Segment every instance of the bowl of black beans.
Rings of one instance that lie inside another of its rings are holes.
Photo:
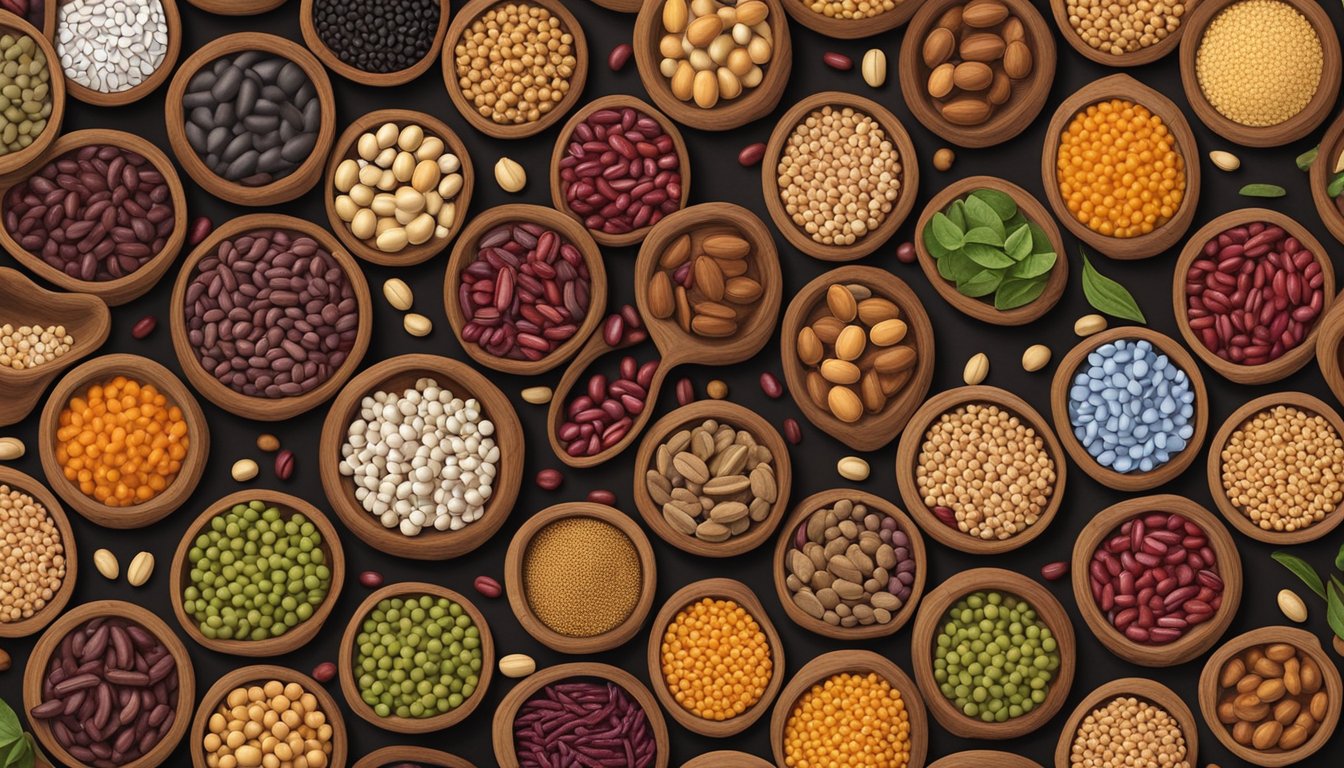
[[[337,74],[364,85],[383,87],[403,84],[415,79],[429,69],[438,58],[448,27],[450,7],[449,0],[382,0],[376,3],[365,0],[302,0],[300,12],[301,29],[305,43],[327,67]]]
[[[354,768],[476,768],[473,764],[462,758],[433,749],[413,746],[391,746],[382,748],[363,757],[354,764]]]

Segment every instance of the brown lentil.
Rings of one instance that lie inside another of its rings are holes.
[[[7,485],[0,485],[0,539],[6,546],[0,569],[0,623],[15,622],[30,618],[44,608],[61,587],[66,573],[64,545],[61,535],[46,508],[30,496]]]
[[[1184,2],[1154,2],[1150,0],[1126,0],[1120,3],[1113,0],[1067,0],[1066,7],[1069,26],[1091,48],[1114,55],[1131,53],[1156,44],[1177,31],[1187,8]]]
[[[507,2],[492,7],[472,22],[455,47],[455,64],[460,86],[467,101],[471,102],[479,114],[498,124],[519,125],[535,122],[553,110],[567,94],[577,65],[574,35],[564,28],[562,21],[545,8],[522,2]],[[511,45],[500,45],[506,39]]]
[[[630,616],[639,600],[643,575],[635,545],[620,529],[604,521],[588,517],[574,517],[555,521],[539,531],[529,544],[523,559],[525,594],[532,611],[543,624],[557,633],[570,637],[593,637],[615,629]]]
[[[315,696],[298,684],[272,680],[263,684],[237,688],[230,692],[208,720],[208,732],[201,738],[208,768],[242,768],[246,766],[273,766],[277,768],[325,768],[329,763],[333,747],[334,731]]]
[[[1131,696],[1120,696],[1089,713],[1080,724],[1074,738],[1068,764],[1077,768],[1128,768],[1139,765],[1149,768],[1192,768],[1187,756],[1186,740],[1179,724],[1171,714],[1161,707]]]
[[[1257,750],[1277,752],[1299,748],[1316,733],[1327,715],[1331,703],[1325,687],[1322,670],[1310,656],[1289,643],[1273,643],[1249,648],[1225,662],[1219,673],[1219,689],[1216,717],[1239,745]]]
[[[1210,22],[1199,43],[1195,64],[1200,90],[1211,105],[1226,118],[1242,125],[1261,127],[1281,124],[1301,112],[1311,100],[1319,87],[1323,68],[1322,42],[1310,22],[1297,10],[1283,0],[1242,0],[1220,11]]]
[[[1221,453],[1221,477],[1223,489],[1231,503],[1256,525],[1265,530],[1290,532],[1307,528],[1334,511],[1344,499],[1344,441],[1325,417],[1290,406],[1275,406],[1252,417],[1232,433]]]
[[[22,370],[34,368],[57,359],[69,351],[74,342],[73,336],[69,334],[63,325],[22,325],[16,327],[10,323],[5,323],[0,326],[0,367]]]

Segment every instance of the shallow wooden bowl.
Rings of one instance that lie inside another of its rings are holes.
[[[1341,364],[1344,363],[1344,303],[1334,301],[1330,308],[1324,312],[1319,324],[1315,352],[1318,365],[1325,380],[1337,400],[1344,402],[1344,369]]]
[[[984,768],[989,765],[995,768],[1041,768],[1040,764],[1028,758],[1005,752],[990,750],[969,750],[946,756],[932,763],[928,768]]]
[[[1069,765],[1073,742],[1082,723],[1091,712],[1108,704],[1115,699],[1131,697],[1158,707],[1166,712],[1178,725],[1186,743],[1185,765],[1198,765],[1198,731],[1194,717],[1189,707],[1181,697],[1165,685],[1153,680],[1130,677],[1111,681],[1100,686],[1083,698],[1065,723],[1055,751],[1055,764],[1061,766]]]
[[[25,493],[45,509],[60,536],[65,563],[65,575],[57,591],[42,609],[25,619],[17,621],[0,621],[0,638],[26,637],[39,631],[60,614],[72,596],[77,578],[79,561],[77,544],[67,516],[57,499],[36,479],[10,467],[0,466],[0,485],[7,485],[13,490]]]
[[[891,660],[872,651],[860,650],[840,650],[823,654],[804,664],[784,688],[775,704],[770,723],[770,739],[776,766],[786,766],[783,744],[788,720],[799,700],[814,687],[834,676],[847,673],[863,675],[875,674],[886,680],[900,695],[908,718],[910,753],[906,768],[923,768],[928,748],[928,724],[927,713],[921,692],[907,674]]]
[[[55,494],[79,514],[97,525],[109,528],[126,529],[146,527],[166,517],[187,501],[201,479],[210,451],[210,435],[208,423],[198,403],[185,384],[164,366],[148,358],[129,354],[110,354],[89,360],[65,374],[52,390],[42,411],[38,427],[40,460],[48,482]],[[91,385],[103,383],[120,375],[141,383],[154,385],[170,404],[178,406],[188,427],[189,447],[176,478],[161,492],[147,502],[125,507],[111,507],[85,495],[78,485],[67,479],[56,457],[56,433],[59,427],[59,416],[73,396],[83,396]]]
[[[723,131],[734,129],[770,114],[780,102],[790,77],[792,66],[792,47],[788,21],[779,0],[763,0],[770,7],[766,21],[773,36],[771,58],[762,69],[763,78],[760,84],[731,100],[720,100],[713,108],[703,109],[691,101],[682,101],[673,95],[669,79],[663,76],[660,70],[659,42],[665,33],[662,21],[663,1],[646,0],[638,10],[633,37],[634,58],[645,90],[662,111],[681,124],[702,130]]]
[[[1125,260],[1144,259],[1160,254],[1176,244],[1181,239],[1193,220],[1200,190],[1200,158],[1194,135],[1182,111],[1165,96],[1124,73],[1101,78],[1084,86],[1063,101],[1052,117],[1046,132],[1041,161],[1042,183],[1051,207],[1061,223],[1077,238],[1110,258]],[[1180,207],[1171,219],[1147,234],[1126,238],[1118,238],[1097,233],[1069,213],[1057,181],[1057,158],[1062,134],[1077,114],[1096,103],[1112,99],[1123,99],[1145,107],[1162,120],[1175,140],[1175,149],[1185,162],[1186,187]]]
[[[944,545],[965,552],[982,555],[1001,554],[1024,546],[1039,537],[1052,522],[1062,504],[1067,478],[1067,463],[1059,441],[1045,419],[1024,400],[1010,392],[993,386],[979,385],[954,388],[935,395],[923,404],[911,419],[901,437],[896,454],[896,475],[902,498],[923,531]],[[1054,465],[1056,480],[1048,503],[1036,522],[1023,531],[1007,539],[979,539],[943,523],[924,502],[915,474],[927,433],[942,415],[963,405],[990,404],[1010,413],[1037,432]]]
[[[622,13],[637,13],[641,4],[641,0],[592,0],[593,3],[606,9]]]
[[[475,179],[475,172],[466,146],[452,129],[440,119],[423,112],[401,109],[383,109],[369,112],[354,120],[336,141],[326,168],[323,185],[323,199],[329,227],[352,254],[366,261],[383,266],[400,267],[420,264],[441,253],[461,230],[466,221]],[[412,123],[422,126],[426,135],[441,138],[447,150],[460,159],[463,185],[453,201],[457,206],[457,218],[445,238],[434,238],[419,245],[408,245],[398,253],[387,253],[354,236],[349,225],[337,215],[335,207],[336,192],[334,178],[337,167],[347,158],[358,158],[356,145],[360,137],[390,121],[402,127]],[[444,14],[448,3],[444,0]]]
[[[237,205],[263,207],[290,201],[308,192],[319,182],[335,133],[335,97],[326,70],[314,55],[301,45],[287,39],[261,32],[239,32],[215,39],[197,50],[183,62],[171,81],[165,102],[167,136],[178,161],[195,182],[212,195]],[[247,186],[224,179],[208,167],[191,146],[185,134],[185,115],[182,103],[189,81],[200,71],[222,57],[248,51],[260,51],[285,58],[299,66],[313,85],[320,103],[320,126],[314,149],[306,160],[285,177],[264,185]]]
[[[301,648],[316,636],[334,608],[344,583],[345,556],[338,532],[323,513],[307,501],[282,492],[259,488],[235,492],[209,505],[187,529],[175,552],[170,572],[170,597],[177,620],[188,636],[198,644],[215,652],[250,657],[278,656]],[[215,518],[226,513],[238,504],[246,504],[255,500],[276,507],[287,520],[300,513],[310,521],[322,536],[321,550],[332,575],[325,600],[316,608],[310,618],[278,637],[269,637],[262,640],[210,639],[200,631],[198,622],[184,609],[183,592],[191,583],[190,574],[192,566],[188,558],[198,536],[205,532]]]
[[[656,121],[664,132],[670,137],[679,160],[678,172],[681,178],[681,193],[678,207],[685,208],[690,194],[691,169],[690,156],[683,136],[677,126],[660,111],[635,96],[616,94],[598,98],[576,111],[559,132],[552,154],[550,166],[550,187],[553,208],[583,224],[583,218],[569,209],[560,178],[560,163],[566,156],[574,129],[595,112],[606,109],[619,110],[629,108]],[[600,244],[606,246],[630,246],[642,241],[653,226],[649,225],[621,234],[611,234],[598,229],[588,229],[589,234]]]
[[[896,634],[913,616],[928,577],[929,563],[921,531],[900,508],[883,498],[864,491],[849,489],[830,489],[811,495],[798,504],[778,537],[772,562],[773,578],[776,594],[787,616],[797,625],[819,635],[839,640],[870,640]],[[814,511],[846,499],[861,503],[872,511],[895,519],[901,531],[905,532],[910,541],[911,554],[916,563],[910,596],[888,624],[847,627],[836,626],[810,616],[795,605],[787,585],[785,558],[793,546],[797,529]]]
[[[1223,636],[1236,614],[1240,604],[1243,580],[1241,559],[1236,544],[1227,528],[1203,506],[1183,496],[1163,494],[1129,499],[1117,503],[1096,514],[1077,536],[1072,553],[1071,579],[1075,598],[1080,613],[1093,634],[1114,654],[1131,663],[1148,667],[1166,667],[1181,664],[1203,654]],[[1094,553],[1109,539],[1115,536],[1123,523],[1152,512],[1177,513],[1202,528],[1217,559],[1218,572],[1224,584],[1220,608],[1212,619],[1197,626],[1175,641],[1164,644],[1137,643],[1115,628],[1098,606],[1091,590],[1090,567]],[[1071,736],[1072,731],[1066,728],[1065,733]]]
[[[163,10],[167,33],[167,47],[163,61],[149,76],[132,88],[110,93],[90,89],[71,78],[65,78],[65,84],[69,95],[79,101],[99,107],[115,107],[124,106],[140,100],[156,90],[168,77],[176,63],[181,48],[182,30],[180,14],[175,0],[160,0]],[[71,0],[45,0],[48,7],[67,4]]]
[[[327,689],[307,675],[283,666],[263,664],[241,667],[227,672],[214,683],[204,695],[191,721],[189,746],[193,768],[208,768],[202,743],[203,734],[207,733],[209,719],[234,688],[266,683],[271,680],[299,684],[305,692],[313,694],[327,722],[332,728],[332,753],[327,764],[328,768],[345,768],[348,759],[349,739],[346,727],[339,707]]]
[[[926,596],[915,618],[912,658],[916,678],[935,719],[954,736],[991,740],[1011,739],[1031,733],[1044,726],[1063,707],[1072,684],[1077,659],[1074,633],[1068,614],[1050,591],[1037,582],[1018,573],[997,568],[974,568],[955,574]],[[1015,596],[1028,602],[1056,639],[1061,664],[1043,703],[1021,716],[1002,723],[989,723],[964,715],[942,692],[934,677],[933,644],[948,612],[957,601],[969,593],[990,590]]]
[[[0,155],[0,180],[8,182],[19,176],[39,162],[48,148],[60,133],[65,110],[66,84],[59,58],[49,36],[25,20],[8,12],[0,11],[0,33],[10,33],[32,37],[45,56],[50,74],[49,87],[52,108],[45,129],[28,147]],[[53,8],[57,0],[46,0],[48,8]],[[53,31],[55,26],[53,9],[51,14]]]
[[[899,119],[884,107],[864,97],[836,91],[825,91],[802,99],[782,116],[771,133],[762,163],[762,189],[767,209],[776,227],[789,243],[802,252],[816,259],[835,262],[852,261],[873,253],[895,234],[912,210],[918,193],[919,179],[918,159],[913,143]],[[901,165],[901,186],[892,208],[877,228],[869,231],[855,243],[846,246],[817,243],[791,219],[784,206],[778,181],[778,164],[786,143],[796,127],[814,112],[828,106],[852,108],[869,116],[883,128],[896,151]],[[909,4],[923,0],[904,0]]]
[[[606,307],[608,282],[602,253],[590,233],[580,222],[554,209],[530,204],[505,204],[491,207],[477,214],[465,227],[453,247],[444,278],[443,296],[444,308],[453,332],[462,348],[473,360],[489,368],[511,374],[529,376],[546,372],[560,365],[578,352],[603,319]],[[465,341],[462,334],[468,321],[459,303],[460,275],[477,259],[479,242],[493,227],[510,222],[534,223],[556,231],[582,254],[589,272],[590,294],[588,311],[575,334],[539,361],[517,360],[491,355],[477,343]]]
[[[287,0],[186,0],[189,4],[209,13],[232,16],[246,16],[264,13],[284,5]]]
[[[1229,640],[1210,656],[1200,675],[1198,693],[1200,711],[1207,726],[1222,745],[1239,758],[1253,765],[1271,768],[1294,765],[1306,765],[1304,761],[1327,744],[1339,722],[1344,688],[1335,660],[1322,648],[1319,638],[1310,632],[1288,626],[1269,626],[1252,630]],[[1219,719],[1216,711],[1220,692],[1219,677],[1224,664],[1248,648],[1273,643],[1289,643],[1313,660],[1320,669],[1329,702],[1326,716],[1315,734],[1298,749],[1285,751],[1262,751],[1242,746],[1233,739],[1227,727]]]
[[[801,289],[789,303],[781,327],[781,361],[788,389],[798,407],[810,422],[837,440],[859,451],[875,450],[887,444],[901,432],[924,399],[932,380],[935,344],[932,326],[918,297],[904,281],[885,270],[866,266],[843,266],[820,275]],[[827,410],[817,407],[808,396],[805,382],[806,371],[797,354],[797,337],[800,329],[825,308],[825,291],[832,284],[858,283],[869,287],[875,295],[886,298],[896,304],[909,328],[907,339],[913,339],[918,356],[913,375],[899,392],[887,402],[886,408],[878,414],[866,414],[859,422],[851,424],[840,421]]]
[[[1320,218],[1330,232],[1337,240],[1344,241],[1344,214],[1335,200],[1327,195],[1327,188],[1334,175],[1333,170],[1336,162],[1344,148],[1344,112],[1329,125],[1319,144],[1319,151],[1309,170],[1309,175],[1312,198]]]
[[[1197,54],[1209,25],[1219,13],[1240,0],[1202,0],[1187,16],[1181,27],[1190,30],[1181,36],[1179,65],[1183,90],[1193,112],[1210,130],[1233,142],[1250,147],[1277,147],[1299,139],[1313,131],[1324,120],[1339,94],[1341,82],[1341,52],[1338,31],[1320,3],[1309,0],[1283,0],[1306,18],[1314,29],[1321,43],[1323,66],[1316,93],[1300,113],[1277,125],[1258,127],[1243,125],[1224,116],[1207,100],[1199,84],[1196,67]]]
[[[405,762],[414,762],[429,768],[476,768],[473,764],[466,760],[448,753],[428,748],[412,746],[392,746],[378,749],[355,762],[353,768],[384,768]]]
[[[1073,47],[1082,56],[1101,65],[1111,67],[1134,67],[1154,62],[1166,56],[1178,46],[1187,24],[1191,10],[1202,0],[1188,0],[1185,4],[1186,12],[1175,32],[1171,33],[1158,43],[1130,52],[1119,54],[1113,54],[1093,48],[1084,41],[1074,30],[1069,21],[1069,16],[1066,0],[1051,0],[1052,13],[1061,37]]]
[[[629,673],[616,667],[594,662],[574,662],[554,666],[541,670],[522,680],[504,697],[495,710],[492,732],[494,754],[500,765],[515,766],[519,764],[514,741],[514,722],[521,708],[532,696],[551,684],[575,680],[596,680],[617,685],[643,710],[656,745],[652,768],[668,768],[670,744],[666,722],[654,696],[639,680]]]
[[[1074,462],[1088,475],[1098,482],[1112,489],[1130,492],[1149,490],[1178,477],[1196,458],[1204,441],[1208,427],[1209,395],[1202,376],[1194,360],[1186,350],[1172,338],[1143,326],[1120,326],[1084,338],[1063,357],[1056,369],[1050,391],[1052,417],[1058,438]],[[1103,345],[1121,339],[1150,342],[1155,350],[1165,355],[1188,376],[1195,396],[1194,431],[1186,447],[1166,463],[1152,471],[1121,473],[1100,465],[1088,452],[1075,436],[1068,411],[1069,393],[1074,377],[1092,351]]]
[[[454,16],[447,31],[441,57],[443,79],[452,102],[464,119],[480,132],[497,139],[520,139],[540,133],[559,121],[577,102],[584,88],[589,66],[587,41],[581,24],[569,9],[565,0],[527,0],[526,5],[544,8],[561,23],[562,29],[573,35],[573,47],[576,64],[568,92],[550,111],[535,121],[522,124],[502,124],[480,114],[464,94],[457,75],[455,47],[474,21],[495,6],[504,4],[507,0],[469,0]]]
[[[430,48],[420,60],[410,67],[392,72],[380,73],[368,72],[346,63],[325,44],[314,23],[314,0],[301,0],[299,16],[301,32],[305,44],[321,62],[338,75],[364,86],[385,87],[408,83],[427,71],[438,59],[449,24],[450,0],[440,0],[439,18]]]
[[[139,759],[123,764],[122,768],[153,768],[167,761],[187,731],[189,716],[195,703],[195,680],[193,664],[184,644],[159,617],[141,606],[117,600],[101,600],[77,606],[63,615],[47,629],[34,646],[23,673],[23,703],[26,712],[41,704],[44,677],[52,656],[66,636],[89,621],[100,618],[120,618],[140,626],[161,642],[175,661],[178,687],[173,724],[160,742]],[[83,765],[58,743],[47,720],[28,718],[31,731],[45,750],[60,763],[70,765]]]
[[[826,37],[841,39],[856,39],[869,37],[895,29],[910,20],[925,0],[903,0],[893,9],[875,17],[862,19],[847,19],[828,17],[812,10],[806,0],[781,0],[783,6],[790,16],[797,22]]]
[[[392,555],[421,560],[443,560],[461,556],[484,544],[503,525],[517,496],[523,470],[524,436],[516,413],[504,394],[486,378],[462,362],[434,355],[410,354],[384,360],[366,369],[348,383],[328,409],[319,444],[319,464],[323,489],[330,505],[345,525],[369,546]],[[414,537],[407,537],[396,528],[386,528],[356,500],[353,480],[340,474],[341,449],[347,435],[347,428],[359,414],[362,398],[377,391],[400,391],[411,388],[420,377],[429,377],[460,395],[477,399],[483,407],[483,415],[495,424],[495,440],[502,453],[491,497],[481,519],[457,531],[437,531],[431,526]]]
[[[609,506],[587,502],[566,502],[551,506],[535,514],[520,526],[509,545],[504,565],[506,590],[510,606],[519,623],[532,637],[553,650],[567,654],[590,654],[613,649],[630,640],[641,628],[652,606],[657,578],[657,571],[652,548],[647,537],[629,515]],[[555,521],[586,516],[606,523],[623,532],[633,545],[639,558],[642,574],[639,599],[629,616],[618,626],[602,634],[588,637],[571,637],[555,631],[542,622],[532,609],[525,587],[524,566],[527,552],[537,534]]]
[[[746,753],[729,750],[721,750],[703,754],[683,764],[680,768],[771,768],[771,763],[755,756]]]
[[[341,690],[347,704],[356,715],[376,727],[400,733],[421,734],[447,729],[467,718],[479,705],[486,695],[494,670],[495,662],[494,643],[485,617],[473,603],[458,593],[434,584],[419,582],[401,582],[382,587],[365,598],[355,611],[342,636],[338,664]],[[462,704],[449,712],[426,718],[405,718],[394,715],[380,717],[362,698],[353,666],[356,652],[355,645],[365,618],[382,600],[400,597],[405,598],[424,596],[446,599],[461,606],[480,633],[482,666],[477,687]]]
[[[1344,439],[1344,420],[1336,410],[1314,396],[1301,392],[1290,391],[1270,394],[1249,401],[1232,413],[1223,423],[1211,442],[1208,453],[1207,472],[1209,491],[1220,513],[1240,532],[1256,540],[1277,545],[1294,545],[1316,540],[1331,532],[1344,521],[1344,502],[1318,522],[1304,529],[1288,532],[1265,530],[1254,524],[1249,517],[1234,505],[1222,487],[1222,453],[1233,433],[1244,423],[1262,411],[1281,405],[1294,407],[1323,417],[1332,427],[1340,439]]]

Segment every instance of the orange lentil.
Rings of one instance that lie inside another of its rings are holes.
[[[92,499],[111,507],[128,507],[151,500],[168,487],[179,473],[190,444],[187,424],[180,408],[172,403],[152,385],[119,376],[107,382],[93,385],[81,396],[72,397],[60,414],[56,436],[56,459],[62,466],[65,477]]]
[[[1093,104],[1075,116],[1062,135],[1057,157],[1057,184],[1070,214],[1092,230],[1108,237],[1126,238],[1148,234],[1171,219],[1180,208],[1186,188],[1185,161],[1177,151],[1175,139],[1161,118],[1142,106],[1120,98]]]
[[[796,703],[786,723],[784,733],[784,763],[791,768],[904,768],[909,764],[910,748],[909,718],[901,694],[885,679],[875,673],[861,674],[841,673],[813,686]]]
[[[663,676],[670,691],[679,704],[697,717],[717,721],[727,720],[744,713],[761,699],[772,676],[773,660],[768,638],[752,615],[733,600],[704,598],[680,611],[667,627],[661,647]]]

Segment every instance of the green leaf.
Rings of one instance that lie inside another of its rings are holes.
[[[1003,281],[995,295],[995,307],[999,310],[1010,310],[1029,304],[1041,295],[1045,287],[1046,281],[1040,278],[1024,279],[1011,278]]]
[[[5,768],[33,768],[35,761],[31,748],[27,740],[21,738],[14,746],[5,763]]]
[[[1004,249],[1007,255],[1015,261],[1021,261],[1032,252],[1033,239],[1029,226],[1024,224],[1013,230],[1004,241]]]
[[[23,738],[23,730],[16,714],[3,699],[0,699],[0,747],[7,746]]]
[[[1090,305],[1100,312],[1120,318],[1146,324],[1146,319],[1130,292],[1121,284],[1097,272],[1083,251],[1084,267],[1082,281],[1084,293]]]
[[[1015,278],[1027,279],[1045,276],[1050,272],[1059,257],[1053,252],[1030,254],[1008,271],[1007,276]]]
[[[934,235],[931,224],[925,227],[922,235],[926,249],[935,260],[941,260],[948,254],[955,251],[944,248]]]
[[[933,235],[944,248],[950,251],[959,249],[965,244],[963,230],[941,212],[935,214],[930,223],[930,227]]]
[[[1003,234],[988,227],[975,227],[965,233],[964,239],[968,243],[974,243],[986,245],[1002,249],[1005,244]]]
[[[1344,545],[1341,546],[1336,558],[1335,563],[1336,568],[1340,570],[1344,570]]]
[[[24,737],[34,755],[35,764],[39,758],[47,763],[51,762],[36,742],[31,732],[25,732]]]
[[[1018,212],[1018,208],[1012,197],[1001,191],[986,188],[977,190],[971,194],[971,197],[977,198],[991,207],[1002,221],[1006,222],[1014,217]]]
[[[1015,264],[1013,260],[1003,253],[1002,249],[977,243],[967,242],[962,251],[973,261],[986,269],[1004,269]]]
[[[967,228],[967,218],[965,212],[965,206],[962,200],[958,199],[951,204],[947,209],[946,214],[950,221],[956,225],[959,230],[964,232]]]
[[[991,270],[981,270],[967,280],[958,282],[957,289],[963,295],[974,298],[984,297],[996,291],[1003,280],[1002,272]]]
[[[987,227],[995,231],[1001,238],[1004,234],[1003,221],[989,204],[977,197],[973,196],[966,198],[965,205],[967,223],[971,228],[982,227]]]
[[[963,251],[953,251],[943,258],[939,259],[937,263],[939,274],[945,279],[952,282],[958,282],[966,280],[981,269],[978,265],[973,262]]]
[[[1309,171],[1311,166],[1317,157],[1319,150],[1319,145],[1318,145],[1298,155],[1295,160],[1296,165],[1299,170],[1305,172]]]
[[[1327,193],[1329,197],[1334,198],[1341,196],[1344,192],[1344,172],[1335,175],[1327,187]]]
[[[1336,636],[1344,638],[1344,591],[1333,580],[1328,586],[1327,605],[1327,622]]]
[[[1284,197],[1287,193],[1286,189],[1279,185],[1262,183],[1253,183],[1245,185],[1239,190],[1239,194],[1247,197],[1270,198],[1279,198]]]
[[[1320,597],[1326,598],[1326,591],[1324,585],[1319,575],[1312,566],[1300,557],[1284,551],[1276,551],[1270,557],[1282,565],[1295,575],[1309,588]]]
[[[1054,251],[1054,247],[1045,231],[1038,225],[1034,222],[1028,222],[1032,234],[1033,248],[1033,253],[1046,253]]]

